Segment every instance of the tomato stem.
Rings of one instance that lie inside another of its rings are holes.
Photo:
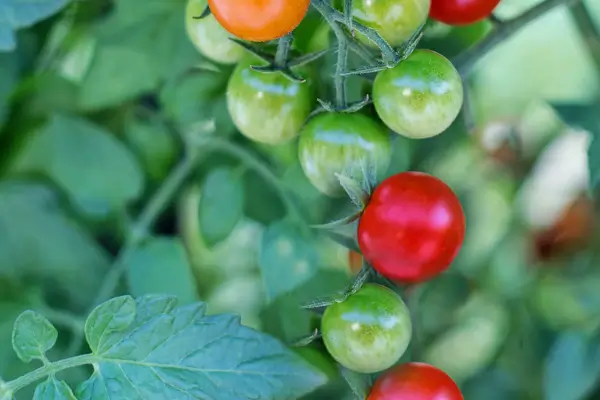
[[[579,31],[598,70],[600,70],[600,31],[596,26],[591,16],[587,6],[583,1],[579,1],[573,4],[572,4],[569,11],[574,20]]]
[[[508,20],[494,27],[493,31],[487,37],[471,48],[460,54],[452,60],[460,75],[464,77],[470,73],[478,61],[487,54],[499,44],[511,37],[521,29],[531,22],[559,6],[569,4],[579,0],[547,0],[532,7],[517,17]]]
[[[345,37],[343,38],[338,38],[338,52],[336,65],[336,69],[334,78],[336,95],[336,106],[341,109],[345,108],[347,106],[346,77],[342,74],[347,70],[348,48],[348,43]]]
[[[291,33],[290,33],[279,39],[276,53],[275,58],[275,64],[279,66],[283,66],[287,64],[288,57],[292,42],[293,42],[293,37]]]

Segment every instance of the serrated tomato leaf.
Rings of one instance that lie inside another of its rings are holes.
[[[45,381],[37,386],[34,393],[33,400],[77,400],[71,389],[64,381],[56,379],[53,375]]]
[[[205,303],[174,307],[173,297],[155,295],[136,299],[126,296],[111,300],[97,308],[86,325],[86,333],[93,351],[95,368],[93,375],[77,389],[77,398],[100,400],[140,400],[150,398],[230,400],[244,399],[294,399],[312,391],[326,382],[326,377],[280,343],[267,335],[241,325],[238,317],[225,314],[205,317]]]
[[[366,399],[369,391],[370,382],[369,381],[369,375],[361,374],[343,367],[340,367],[341,374],[347,383],[355,397],[353,397],[357,400],[362,400]]]
[[[11,51],[15,49],[16,45],[15,31],[20,28],[27,27],[52,15],[61,10],[68,2],[68,0],[39,0],[35,1],[27,0],[3,0],[0,4],[0,51]]]
[[[23,361],[28,363],[34,359],[45,359],[45,353],[55,345],[58,335],[56,328],[42,315],[33,311],[29,310],[22,313],[15,322],[12,335],[12,345],[19,358]]]

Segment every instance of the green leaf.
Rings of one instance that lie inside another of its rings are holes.
[[[49,190],[43,186],[9,181],[0,182],[0,249],[0,277],[4,276],[15,280],[27,278],[45,282],[47,288],[52,288],[49,294],[60,293],[60,297],[68,299],[74,307],[86,306],[88,301],[94,296],[98,283],[109,266],[109,256],[81,226],[64,214],[59,206],[57,197]]]
[[[35,390],[33,400],[77,400],[71,389],[65,382],[61,380],[57,380],[54,376],[50,376],[47,380],[37,386]]]
[[[583,129],[591,133],[593,138],[588,150],[588,165],[590,173],[590,185],[592,189],[596,189],[600,184],[600,103],[578,104],[557,104],[551,104],[564,123],[572,127]]]
[[[278,194],[271,185],[262,178],[258,173],[253,170],[247,170],[243,178],[245,190],[244,214],[248,217],[258,222],[265,224],[269,224],[281,219],[285,216],[285,208]]]
[[[368,375],[362,374],[356,372],[340,366],[341,374],[348,384],[351,390],[354,395],[356,400],[362,400],[366,399],[369,392],[370,386],[369,382]]]
[[[227,315],[205,316],[205,303],[172,308],[172,298],[167,296],[147,296],[136,301],[129,297],[114,299],[98,307],[91,318],[96,322],[87,323],[86,330],[93,351],[95,368],[93,375],[77,389],[77,397],[82,400],[92,399],[97,400],[140,400],[149,398],[230,400],[239,399],[284,399],[298,398],[324,384],[327,378],[322,372],[316,370],[300,357],[269,336],[240,325],[238,317]]]
[[[28,27],[60,11],[68,2],[68,0],[41,0],[33,2],[29,0],[3,0],[0,6],[0,51],[13,51],[16,47],[16,42],[15,31],[20,28]]]
[[[35,359],[46,360],[45,353],[55,345],[58,335],[56,328],[42,315],[33,311],[29,310],[21,314],[15,322],[12,337],[12,345],[19,358],[24,362],[28,363]]]
[[[227,238],[243,215],[244,193],[243,183],[241,179],[241,171],[228,168],[218,168],[211,171],[206,178],[201,189],[201,195],[199,205],[199,219],[202,236],[209,245],[213,245]]]
[[[8,112],[9,105],[8,103],[9,97],[18,81],[19,73],[19,60],[16,52],[14,53],[0,54],[0,128],[2,125]]]
[[[312,278],[318,272],[318,255],[315,250],[315,244],[299,232],[290,222],[276,222],[268,227],[263,235],[260,252],[259,263],[265,285],[267,297],[269,301],[291,290]]]
[[[102,353],[116,343],[118,334],[128,328],[134,320],[136,305],[134,299],[129,296],[122,296],[110,300],[97,307],[90,315],[87,320],[85,326],[85,334],[90,347],[94,353]]]
[[[134,297],[148,294],[165,294],[177,296],[182,304],[187,304],[198,300],[195,279],[188,261],[184,247],[178,238],[160,237],[162,238],[151,238],[134,253],[127,263],[127,276],[130,292]]]
[[[142,193],[143,179],[142,173],[134,157],[123,144],[116,140],[114,136],[102,128],[80,118],[55,115],[27,144],[22,150],[13,167],[17,172],[35,172],[45,174],[61,186],[76,203],[86,210],[96,207],[112,209],[120,209],[127,203],[135,199]]]
[[[564,332],[556,341],[550,351],[546,364],[544,380],[544,386],[545,400],[583,400],[597,384],[600,374],[600,344],[598,340],[583,333],[575,332]]]

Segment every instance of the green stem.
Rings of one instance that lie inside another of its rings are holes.
[[[5,387],[9,392],[14,393],[25,387],[50,375],[52,375],[66,369],[77,367],[94,363],[97,357],[91,354],[86,354],[50,363],[11,381],[5,383]]]
[[[517,17],[498,24],[488,36],[470,49],[462,53],[455,58],[453,62],[459,72],[463,77],[468,75],[472,70],[478,61],[486,55],[500,43],[510,38],[528,24],[538,18],[559,6],[568,4],[578,0],[545,0],[544,2],[532,7]]]
[[[348,21],[345,15],[331,6],[326,0],[311,0],[311,3],[329,24],[333,27],[333,22],[337,22],[347,26],[349,29],[353,29],[359,32],[365,36],[370,40],[377,45],[382,53],[385,64],[391,67],[395,65],[400,61],[400,57],[394,50],[377,32],[377,31],[362,24],[356,21]]]
[[[347,106],[346,77],[342,74],[347,71],[348,49],[348,43],[346,38],[338,38],[338,52],[335,75],[334,77],[336,96],[336,106],[340,108],[346,108]]]
[[[600,30],[595,24],[586,5],[583,1],[579,1],[573,4],[572,4],[569,10],[584,41],[587,47],[598,72],[600,75]]]
[[[269,167],[244,148],[234,143],[217,138],[213,138],[208,145],[213,150],[221,151],[237,158],[243,163],[254,170],[276,190],[286,209],[289,216],[301,224],[301,226],[305,226],[304,220],[301,213],[293,199],[287,191],[282,185],[278,177],[273,173]]]
[[[114,294],[125,271],[128,261],[135,252],[140,244],[148,237],[150,229],[160,214],[166,207],[176,192],[182,185],[197,163],[200,153],[196,151],[191,151],[175,168],[167,178],[146,206],[142,211],[137,221],[131,230],[131,234],[123,247],[115,259],[110,269],[104,279],[88,313],[88,314],[99,304],[107,300]],[[83,332],[80,330],[75,333],[69,347],[68,354],[75,354],[82,344],[83,340]]]
[[[279,39],[275,59],[275,64],[278,66],[283,66],[287,64],[288,57],[292,42],[293,42],[293,37],[292,33],[290,33]]]

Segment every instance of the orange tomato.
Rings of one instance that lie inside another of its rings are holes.
[[[247,41],[262,42],[273,40],[282,37],[294,30],[303,19],[307,12],[310,4],[310,0],[207,0],[212,14],[221,25],[234,36]]]

